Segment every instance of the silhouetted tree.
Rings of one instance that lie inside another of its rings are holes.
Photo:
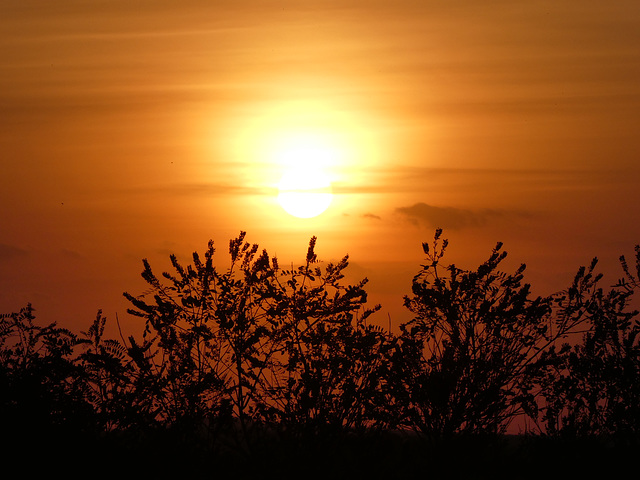
[[[0,403],[1,421],[5,431],[21,435],[34,436],[58,433],[68,430],[76,430],[80,432],[92,432],[99,428],[93,407],[88,396],[84,373],[75,362],[74,351],[81,342],[73,333],[52,323],[46,326],[40,326],[34,323],[35,318],[33,309],[30,304],[18,312],[0,315]]]
[[[158,394],[157,386],[148,374],[148,362],[141,348],[132,337],[128,348],[123,342],[113,339],[105,339],[103,335],[107,320],[100,310],[87,332],[81,332],[82,336],[77,342],[82,345],[82,349],[75,360],[85,385],[85,398],[93,407],[102,431],[126,431],[131,433],[135,430],[146,431],[160,426],[159,408],[156,401]]]
[[[567,437],[597,437],[620,441],[637,440],[640,430],[640,326],[637,319],[638,311],[632,308],[633,296],[640,285],[640,247],[636,247],[635,272],[632,273],[624,257],[621,262],[625,276],[615,285],[608,289],[601,287],[602,274],[595,274],[596,258],[588,268],[581,267],[572,285],[561,297],[564,304],[563,313],[584,323],[586,331],[581,342],[565,343],[558,349],[552,348],[545,354],[539,380],[544,400],[542,431],[548,435]]]
[[[86,332],[77,335],[55,324],[37,326],[31,304],[16,313],[0,315],[0,420],[7,435],[22,442],[37,434],[50,443],[65,444],[60,439],[78,438],[74,448],[87,454],[121,442],[115,453],[131,455],[157,462],[157,471],[172,465],[181,473],[198,471],[220,447],[236,461],[248,453],[268,458],[275,444],[288,459],[294,454],[303,463],[329,452],[350,465],[350,450],[342,451],[354,437],[365,441],[359,452],[383,453],[380,448],[369,450],[379,439],[397,453],[405,447],[394,435],[370,437],[353,434],[410,430],[420,432],[409,448],[423,448],[422,439],[464,438],[503,432],[516,416],[528,415],[542,439],[601,438],[629,443],[637,440],[640,428],[640,330],[633,298],[640,285],[640,245],[632,269],[621,256],[624,277],[609,289],[601,286],[602,276],[595,272],[597,260],[579,270],[569,289],[547,297],[533,297],[524,281],[524,264],[509,274],[498,269],[506,256],[500,243],[475,271],[440,264],[448,244],[438,228],[432,244],[422,244],[427,260],[412,281],[412,294],[404,300],[413,317],[396,336],[368,322],[379,307],[367,308],[366,279],[351,285],[342,284],[349,257],[324,264],[318,261],[312,236],[303,265],[284,270],[265,251],[245,241],[245,232],[229,242],[230,266],[220,269],[214,263],[215,249],[211,240],[203,258],[194,252],[192,264],[184,266],[171,254],[172,272],[156,276],[145,259],[142,275],[150,287],[143,295],[123,294],[133,305],[129,312],[145,321],[141,338],[104,339],[106,319],[100,310]],[[485,458],[487,450],[474,450],[475,459]],[[442,450],[434,449],[429,459],[436,459]],[[423,449],[410,452],[423,460]]]
[[[207,429],[237,421],[243,441],[249,437],[251,428],[263,423],[277,424],[280,431],[295,434],[326,428],[355,428],[373,422],[370,405],[378,382],[380,359],[376,352],[384,338],[380,329],[366,324],[366,318],[373,312],[362,307],[366,301],[365,280],[354,286],[341,286],[342,272],[348,265],[347,256],[336,264],[328,263],[323,271],[316,263],[315,237],[311,238],[305,264],[297,269],[281,270],[275,258],[244,241],[245,233],[230,242],[231,266],[221,274],[213,264],[214,246],[210,241],[203,263],[196,252],[193,256],[194,264],[184,268],[172,254],[171,261],[177,274],[163,273],[164,282],[154,275],[145,259],[143,277],[151,287],[152,302],[124,293],[136,308],[128,311],[145,319],[145,334],[140,346],[131,339],[130,355],[141,357],[135,348],[143,348],[148,354],[137,361],[138,369],[150,372],[147,378],[154,382],[160,414],[170,423],[186,423],[193,429],[189,419],[201,421],[199,428]]]
[[[323,271],[318,265],[314,249],[317,238],[313,237],[310,242],[305,264],[296,269],[281,271],[277,282],[281,303],[277,313],[277,321],[271,337],[277,353],[273,358],[265,391],[266,396],[262,404],[265,417],[282,431],[293,436],[359,430],[372,428],[377,419],[374,413],[381,380],[380,375],[383,358],[380,353],[386,340],[381,328],[367,324],[367,318],[379,308],[364,309],[367,297],[364,287],[366,280],[347,286],[342,286],[343,271],[348,265],[347,255],[336,263],[328,263]]]
[[[238,419],[241,430],[246,434],[247,415],[253,418],[257,387],[274,349],[267,340],[274,319],[273,310],[277,303],[277,293],[273,287],[274,270],[266,252],[258,253],[258,246],[244,242],[245,232],[229,243],[231,263],[225,271],[219,272],[213,262],[215,248],[210,240],[203,262],[197,253],[193,254],[193,264],[184,268],[173,254],[170,258],[176,274],[163,273],[165,283],[153,273],[148,262],[144,260],[143,278],[151,285],[152,302],[124,293],[136,308],[128,312],[145,319],[145,331],[141,346],[132,342],[132,347],[148,353],[136,352],[138,367],[148,373],[146,377],[155,381],[159,415],[168,423],[206,431],[208,435],[215,435],[221,427],[228,426],[233,418]]]
[[[536,405],[531,368],[552,343],[575,330],[581,321],[572,317],[552,317],[552,300],[548,298],[531,298],[529,285],[522,283],[525,266],[521,265],[512,275],[497,270],[506,255],[500,242],[493,250],[489,258],[474,271],[466,271],[452,265],[443,268],[440,263],[448,243],[441,239],[442,230],[437,229],[432,247],[422,244],[428,261],[413,279],[412,296],[405,298],[405,305],[415,315],[412,320],[402,325],[393,364],[396,374],[391,376],[402,424],[419,431],[430,438],[448,437],[456,433],[501,433],[515,417],[525,412],[535,415]]]

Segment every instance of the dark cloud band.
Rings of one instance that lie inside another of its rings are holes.
[[[430,227],[438,227],[452,229],[460,229],[485,225],[489,220],[504,216],[504,212],[487,209],[476,211],[451,207],[439,207],[420,202],[413,205],[405,207],[398,207],[395,211],[410,222],[416,225],[422,225]]]

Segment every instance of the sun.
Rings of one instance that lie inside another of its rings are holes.
[[[278,186],[278,202],[287,213],[299,218],[311,218],[322,214],[330,205],[332,200],[331,183],[329,177],[318,167],[311,165],[302,165],[287,170],[283,175]]]
[[[230,129],[236,132],[229,136],[229,157],[233,159],[231,172],[237,172],[236,183],[247,186],[249,191],[256,191],[255,200],[268,215],[291,216],[288,220],[304,226],[295,219],[335,218],[337,213],[351,209],[362,200],[359,193],[368,183],[372,172],[381,161],[380,156],[379,139],[370,133],[377,130],[370,117],[362,118],[355,110],[343,105],[338,106],[315,100],[268,101],[252,111],[250,118],[244,118]]]
[[[339,151],[330,143],[316,135],[308,135],[296,134],[282,139],[276,154],[276,160],[282,170],[282,175],[278,184],[278,201],[282,208],[289,214],[299,218],[310,218],[318,216],[327,210],[331,204],[333,197],[329,171],[339,156]]]

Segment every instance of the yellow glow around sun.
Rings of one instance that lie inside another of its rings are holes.
[[[352,209],[357,196],[348,194],[349,189],[357,190],[367,178],[367,172],[372,171],[379,162],[379,150],[376,146],[377,140],[371,137],[370,122],[344,107],[334,108],[327,102],[311,101],[266,102],[251,112],[242,124],[234,126],[232,157],[236,159],[238,176],[234,181],[257,191],[270,192],[260,199],[264,208],[273,208],[299,218],[313,218],[326,212],[332,215]]]

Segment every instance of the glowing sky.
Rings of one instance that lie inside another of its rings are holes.
[[[431,240],[435,227],[442,226],[451,242],[449,260],[465,268],[481,262],[497,241],[504,241],[512,265],[528,263],[528,277],[544,294],[567,285],[578,266],[598,255],[604,268],[617,273],[617,256],[631,253],[640,239],[640,4],[637,0],[599,1],[341,1],[88,1],[4,0],[0,5],[0,312],[11,312],[32,301],[41,320],[85,326],[101,307],[109,318],[126,316],[122,291],[142,292],[141,259],[147,257],[158,272],[169,267],[169,252],[186,260],[212,237],[224,262],[227,242],[241,230],[285,264],[302,261],[310,235],[317,235],[319,258],[330,261],[349,253],[354,277],[370,277],[370,293],[399,321],[398,307],[422,258],[421,242]],[[298,221],[282,210],[275,199],[282,166],[272,160],[273,144],[295,135],[318,135],[340,148],[341,156],[332,163],[334,200],[324,215]]]

